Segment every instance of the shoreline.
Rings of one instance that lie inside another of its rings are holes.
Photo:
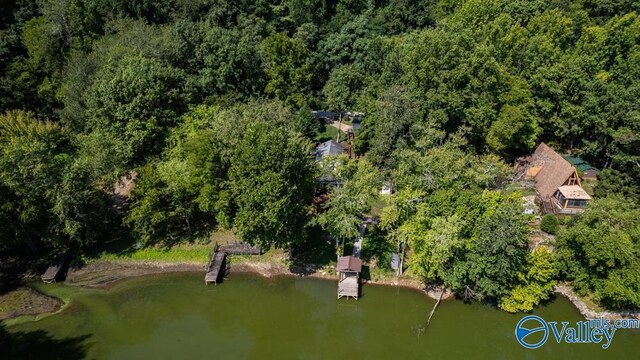
[[[70,287],[108,289],[116,283],[126,279],[155,274],[204,271],[205,265],[200,263],[139,261],[125,260],[96,260],[80,268],[69,270],[63,284]],[[231,263],[231,273],[250,273],[259,275],[265,278],[280,276],[305,277],[314,279],[335,280],[336,275],[314,265],[307,265],[293,272],[290,268],[280,262],[258,261],[243,261],[236,263]],[[586,319],[591,319],[603,317],[607,319],[635,318],[640,319],[640,311],[615,312],[611,311],[597,311],[590,308],[573,290],[568,284],[560,284],[554,289],[555,293],[567,298]],[[419,291],[432,300],[436,301],[440,298],[441,288],[429,288],[416,279],[399,278],[388,279],[366,280],[365,284],[384,286],[402,287]],[[54,314],[67,306],[68,302],[64,299],[54,298],[62,302],[57,310],[52,312],[47,308],[40,308],[29,314],[18,314],[3,319],[3,321],[17,319],[23,316],[34,316],[46,314]],[[449,289],[445,289],[441,300],[448,300],[454,298],[455,294]]]
[[[572,287],[565,283],[557,285],[554,289],[554,292],[567,298],[578,310],[585,319],[597,319],[602,318],[611,320],[624,319],[640,319],[640,311],[612,311],[604,310],[600,311],[591,309],[574,291]]]

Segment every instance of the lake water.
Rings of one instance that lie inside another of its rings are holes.
[[[523,315],[512,315],[482,304],[447,301],[440,304],[429,327],[424,332],[420,331],[434,303],[420,292],[401,288],[365,285],[360,300],[336,300],[336,281],[284,277],[265,279],[247,274],[232,274],[229,280],[218,286],[204,286],[202,274],[179,273],[142,277],[123,281],[108,290],[71,289],[58,284],[43,288],[53,292],[71,294],[71,305],[59,314],[47,317],[39,321],[10,326],[4,331],[5,344],[0,344],[0,359],[29,355],[34,358],[149,359],[336,359],[349,358],[372,359],[626,359],[640,359],[640,335],[638,331],[618,330],[609,349],[605,350],[594,344],[555,344],[551,337],[540,349],[526,350],[514,338],[514,327]],[[567,299],[559,298],[534,312],[548,321],[578,321],[582,317]]]

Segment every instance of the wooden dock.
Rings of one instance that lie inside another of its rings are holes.
[[[252,246],[243,242],[235,242],[220,246],[217,242],[215,245],[210,256],[210,259],[206,267],[205,282],[207,285],[212,283],[217,285],[229,272],[229,265],[227,261],[227,255],[261,255],[262,253],[260,248],[256,246]]]
[[[41,277],[42,281],[45,283],[54,283],[59,278],[66,263],[67,255],[63,255],[52,262],[45,272]]]
[[[242,242],[233,242],[235,243],[230,243],[222,246],[221,249],[226,253],[232,255],[261,255],[262,253],[260,247],[256,246],[252,246],[246,243]]]
[[[225,251],[221,251],[217,243],[215,244],[210,260],[206,268],[205,281],[207,285],[212,283],[217,284],[222,276],[226,275],[226,255]]]
[[[360,275],[362,271],[362,262],[359,258],[352,256],[343,256],[338,259],[336,270],[339,276],[338,289],[337,295],[339,300],[342,297],[358,299],[360,290]]]

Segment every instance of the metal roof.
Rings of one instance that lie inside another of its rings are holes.
[[[579,170],[583,172],[590,169],[594,169],[597,170],[596,168],[586,161],[585,160],[578,156],[570,155],[565,155],[562,157],[566,160],[572,165]]]
[[[344,153],[345,149],[342,145],[338,143],[333,140],[329,140],[325,142],[320,144],[316,148],[316,161],[318,162],[322,160],[325,156],[332,155],[340,155]]]
[[[566,185],[558,188],[558,190],[566,199],[579,200],[591,200],[591,198],[584,189],[577,185]]]
[[[360,259],[353,256],[344,256],[339,258],[337,264],[336,269],[338,272],[343,271],[348,271],[361,272],[362,268],[362,262]]]

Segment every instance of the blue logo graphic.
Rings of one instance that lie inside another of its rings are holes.
[[[532,315],[523,317],[516,326],[515,333],[517,339],[520,344],[526,348],[531,349],[535,349],[540,347],[547,341],[548,337],[548,328],[547,323],[543,319],[538,316]],[[532,334],[538,333],[539,332],[544,332],[542,339],[534,343],[527,341],[527,338]]]

